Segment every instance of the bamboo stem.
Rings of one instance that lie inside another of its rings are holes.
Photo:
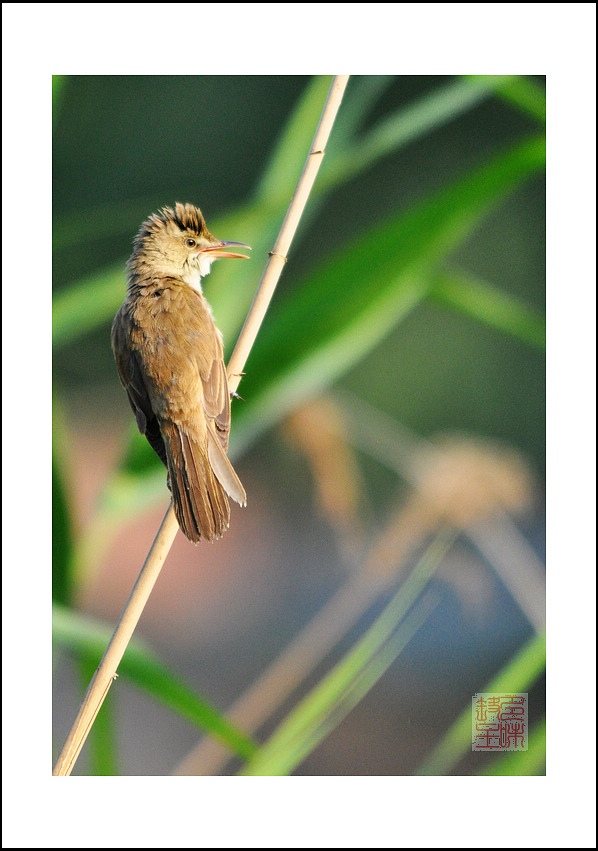
[[[117,675],[117,669],[174,540],[178,526],[171,502],[112,637],[87,691],[67,739],[53,770],[53,776],[69,776],[111,685]],[[325,148],[348,81],[348,75],[340,75],[333,79],[317,130],[305,165],[251,307],[229,363],[228,370],[230,393],[236,392],[242,372],[272,297],[293,238],[322,160]]]

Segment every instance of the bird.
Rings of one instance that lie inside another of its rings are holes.
[[[167,484],[171,492],[177,521],[184,535],[196,545],[200,540],[215,541],[229,527],[230,513],[229,497],[243,507],[247,504],[246,492],[227,455],[231,422],[231,397],[224,360],[223,339],[215,324],[211,308],[203,293],[201,281],[210,271],[213,261],[223,258],[248,258],[247,254],[231,252],[229,247],[251,248],[243,243],[218,240],[209,232],[201,209],[189,203],[176,203],[174,207],[165,206],[143,222],[134,240],[132,253],[127,263],[127,295],[112,324],[111,343],[120,380],[125,389],[139,429],[167,469]]]

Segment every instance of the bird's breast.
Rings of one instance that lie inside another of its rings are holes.
[[[187,287],[157,286],[145,294],[140,294],[132,314],[131,342],[142,364],[152,396],[166,406],[183,407],[200,403],[202,396],[202,376],[209,375],[214,359],[223,358],[221,337],[214,323],[209,306],[202,295]]]

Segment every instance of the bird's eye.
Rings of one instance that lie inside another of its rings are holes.
[[[185,246],[189,248],[194,248],[196,245],[196,240],[192,238],[186,238],[184,241]]]

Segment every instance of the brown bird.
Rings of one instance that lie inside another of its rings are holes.
[[[200,210],[194,205],[177,203],[174,209],[166,207],[143,223],[134,241],[134,250],[127,264],[128,286],[125,300],[112,325],[112,346],[121,382],[125,388],[140,431],[166,466],[177,519],[183,533],[193,542],[217,539],[229,526],[230,508],[227,495],[242,506],[246,506],[246,493],[227,455],[231,416],[230,394],[224,361],[222,337],[214,322],[210,306],[202,292],[201,279],[209,273],[212,261],[222,258],[248,258],[222,249],[245,244],[219,241],[210,233]]]

